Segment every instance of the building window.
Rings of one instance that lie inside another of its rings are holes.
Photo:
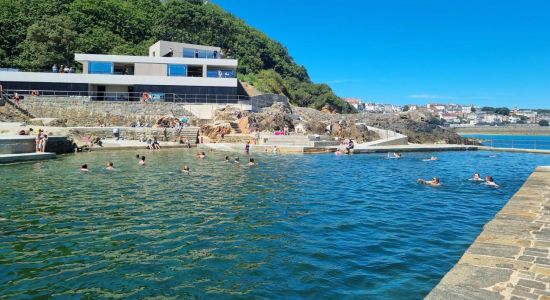
[[[186,77],[187,75],[187,65],[173,64],[169,64],[168,67],[168,76],[181,76]]]
[[[97,62],[91,61],[89,62],[88,63],[88,73],[91,74],[113,74],[114,72],[114,64],[111,62]]]
[[[236,73],[235,70],[230,69],[214,68],[208,68],[207,72],[207,76],[210,78],[234,78],[236,77]]]
[[[183,57],[186,58],[194,58],[195,56],[195,50],[193,49],[184,48],[183,51]]]

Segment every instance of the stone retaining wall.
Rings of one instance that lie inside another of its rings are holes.
[[[137,128],[131,127],[121,127],[119,130],[119,137],[124,140],[140,140],[142,141],[148,138],[156,137],[160,141],[164,141],[164,128],[147,128],[141,127]],[[79,145],[83,144],[83,137],[87,137],[96,136],[102,139],[107,138],[113,138],[113,128],[106,127],[102,128],[94,127],[96,128],[84,127],[77,127],[69,129],[69,136],[76,141]],[[197,144],[199,128],[195,127],[187,127],[180,130],[177,130],[172,128],[166,129],[167,141],[179,141],[180,136],[188,139],[192,145]]]
[[[539,167],[528,179],[522,187],[496,216],[492,221],[485,225],[483,231],[469,248],[460,260],[431,292],[426,299],[512,299],[516,300],[527,299],[550,300],[550,167]]]
[[[107,126],[130,126],[139,121],[144,124],[149,123],[154,124],[160,117],[171,116],[180,117],[193,115],[186,109],[183,104],[161,102],[144,104],[137,102],[90,101],[88,98],[63,98],[33,97],[31,96],[22,100],[20,106],[31,114],[37,118],[55,118],[67,120],[67,126],[98,126],[98,121]]]

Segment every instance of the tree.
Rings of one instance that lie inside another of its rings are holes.
[[[495,109],[495,113],[501,115],[506,116],[510,114],[510,110],[508,108],[504,107],[500,107]]]
[[[255,78],[259,85],[269,91],[285,94],[295,105],[321,108],[328,104],[333,111],[350,112],[356,111],[353,107],[339,98],[329,86],[312,82],[305,67],[299,65],[289,53],[288,49],[262,32],[250,26],[211,1],[193,0],[0,0],[0,67],[18,67],[23,70],[42,70],[49,69],[53,63],[74,65],[74,52],[112,54],[147,55],[147,47],[159,40],[220,46],[227,57],[239,59],[239,78]]]
[[[541,120],[538,122],[539,126],[549,126],[549,121],[547,120]]]
[[[403,112],[405,112],[409,111],[410,107],[407,105],[406,104],[403,108]]]
[[[73,30],[74,24],[71,20],[60,16],[51,17],[43,19],[35,23],[28,28],[25,41],[20,45],[21,53],[18,58],[20,66],[33,70],[47,69],[54,64],[62,64],[69,65],[73,59],[74,51],[74,43],[77,33]]]
[[[475,113],[476,112],[476,108],[472,106],[470,110],[472,112],[470,113]]]
[[[493,107],[482,107],[481,111],[482,110],[484,112],[495,112],[495,108]]]

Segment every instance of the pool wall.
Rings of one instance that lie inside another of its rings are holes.
[[[493,220],[486,224],[483,231],[469,248],[459,261],[430,293],[425,299],[550,299],[550,222],[550,167],[538,167],[516,194],[509,201]]]

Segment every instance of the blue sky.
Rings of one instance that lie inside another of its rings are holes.
[[[550,108],[550,0],[497,1],[487,0],[344,0],[340,1],[316,0],[213,0],[219,5],[284,44],[297,62],[307,68],[313,81],[329,83],[340,97],[360,97],[364,100],[399,104],[437,102],[533,108]]]

